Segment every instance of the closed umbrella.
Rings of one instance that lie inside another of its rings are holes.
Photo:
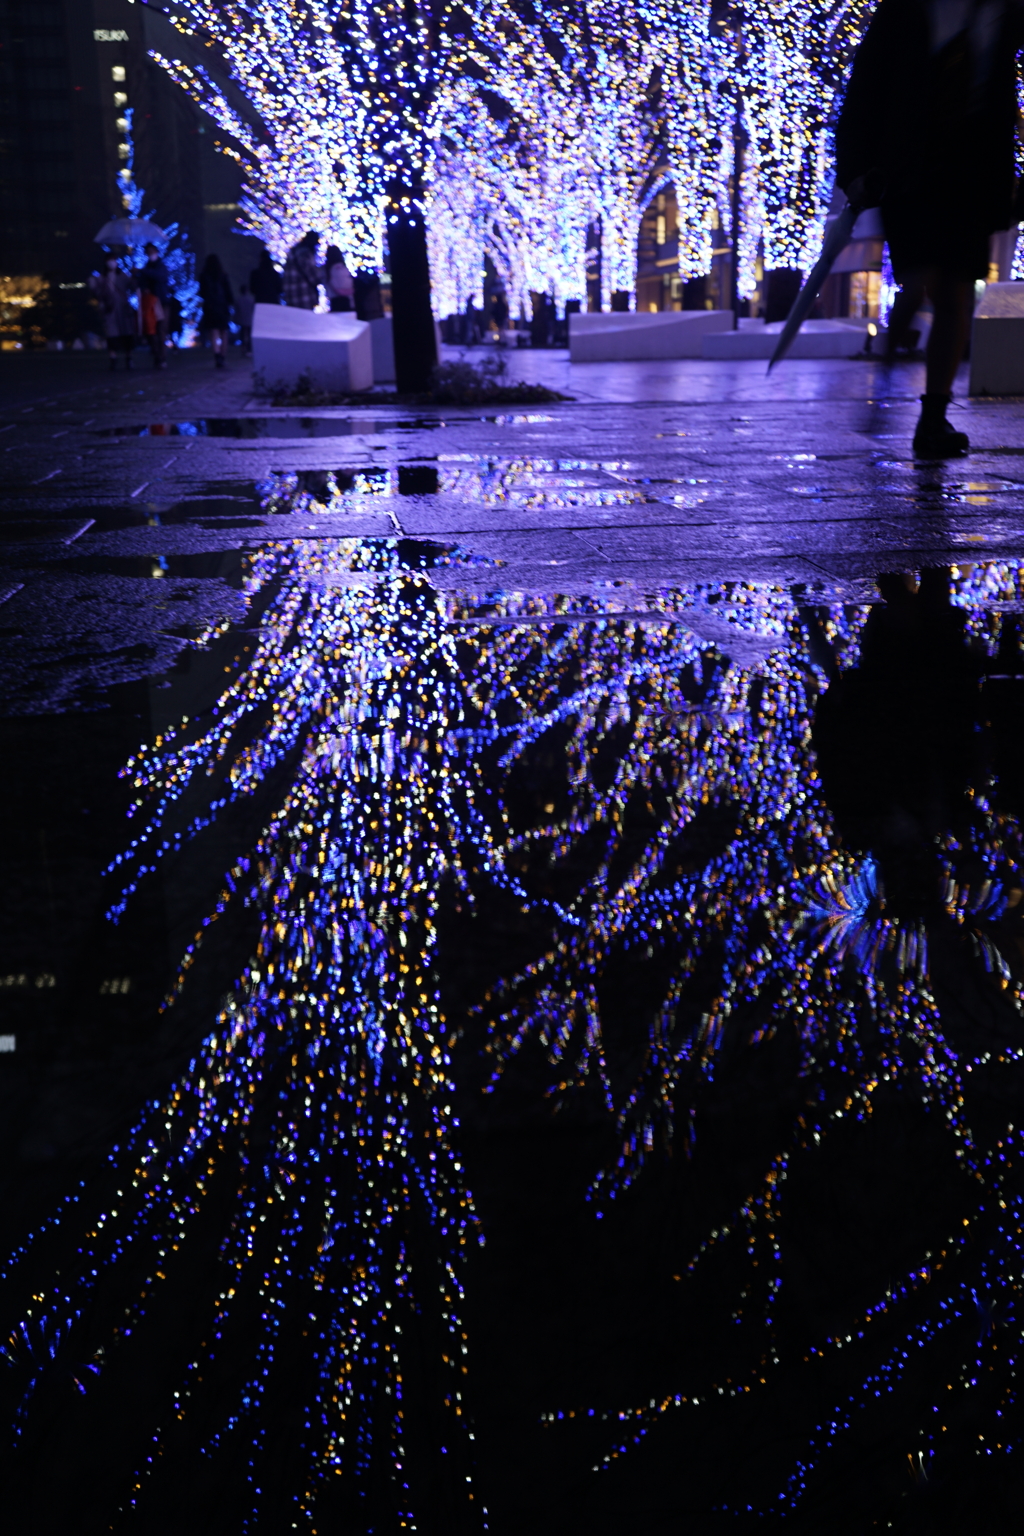
[[[150,220],[133,218],[116,218],[105,223],[94,238],[95,243],[132,246],[151,242],[164,242],[167,238],[165,231]]]

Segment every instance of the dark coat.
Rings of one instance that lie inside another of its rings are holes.
[[[233,304],[233,295],[230,282],[226,273],[203,273],[199,280],[199,291],[203,306],[201,322],[201,329],[224,330],[228,328]]]
[[[264,260],[251,272],[249,290],[256,303],[269,304],[280,304],[283,288],[283,279],[269,260]]]
[[[169,276],[167,267],[161,258],[157,257],[156,260],[148,261],[137,273],[140,287],[151,293],[166,307],[169,302]]]
[[[1019,0],[998,0],[991,30],[970,26],[934,48],[932,26],[937,13],[927,0],[881,0],[856,56],[835,135],[837,182],[845,189],[859,176],[876,172],[883,220],[896,274],[935,266],[964,278],[986,276],[988,235],[1012,224],[1015,184],[1016,52],[1024,43],[1024,14]]]

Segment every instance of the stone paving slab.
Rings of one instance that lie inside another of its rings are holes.
[[[594,592],[616,582],[634,591],[695,580],[827,583],[864,601],[879,571],[997,555],[1024,555],[1024,402],[964,399],[957,416],[977,446],[969,458],[942,464],[916,464],[909,450],[923,370],[861,361],[793,361],[767,379],[761,363],[674,362],[570,365],[566,354],[521,352],[509,357],[509,376],[554,385],[575,400],[536,408],[438,409],[382,406],[276,410],[253,394],[249,367],[236,356],[217,374],[207,353],[172,354],[167,370],[110,374],[104,357],[89,353],[0,356],[0,586],[7,665],[19,674],[7,707],[95,707],[99,677],[153,675],[186,643],[167,618],[173,601],[193,624],[240,621],[240,562],[266,539],[412,538],[456,549],[462,559],[486,561],[487,578],[453,565],[432,573],[440,589],[469,592],[479,580],[523,592]],[[47,695],[46,668],[68,674]],[[196,593],[177,598],[172,582],[188,579]]]

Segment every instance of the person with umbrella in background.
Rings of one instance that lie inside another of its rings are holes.
[[[166,265],[160,257],[158,247],[150,241],[144,248],[147,259],[146,264],[139,273],[142,333],[148,339],[155,369],[165,367],[165,353],[169,299],[169,276]]]
[[[215,367],[222,370],[225,366],[225,357],[233,300],[230,281],[216,254],[210,253],[207,257],[199,278],[199,291],[203,306],[201,320],[201,330],[209,333],[214,353]]]
[[[117,255],[109,252],[105,259],[103,273],[93,271],[89,279],[89,291],[98,301],[102,310],[104,331],[107,342],[111,371],[116,370],[118,354],[124,355],[126,370],[132,367],[132,354],[138,338],[138,313],[131,303],[131,294],[134,284],[120,267]]]
[[[895,276],[908,298],[896,310],[896,326],[926,293],[935,312],[926,355],[926,391],[912,446],[921,457],[951,457],[969,452],[969,440],[945,419],[954,380],[968,340],[976,280],[988,277],[990,235],[1011,225],[1015,197],[1014,129],[1017,117],[1016,54],[1024,42],[1024,8],[1019,0],[881,0],[857,53],[835,135],[837,181],[854,207],[879,206]]]

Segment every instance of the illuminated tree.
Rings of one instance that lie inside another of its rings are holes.
[[[366,153],[366,102],[352,88],[331,32],[337,8],[326,0],[309,0],[303,4],[275,3],[271,0],[179,0],[169,17],[181,33],[204,44],[211,53],[211,67],[152,51],[152,56],[212,119],[225,135],[216,146],[237,162],[243,173],[241,228],[261,239],[278,262],[310,228],[323,232],[341,249],[352,269],[379,267],[382,258],[384,185],[373,158]],[[225,89],[222,73],[241,94],[244,104]]]

